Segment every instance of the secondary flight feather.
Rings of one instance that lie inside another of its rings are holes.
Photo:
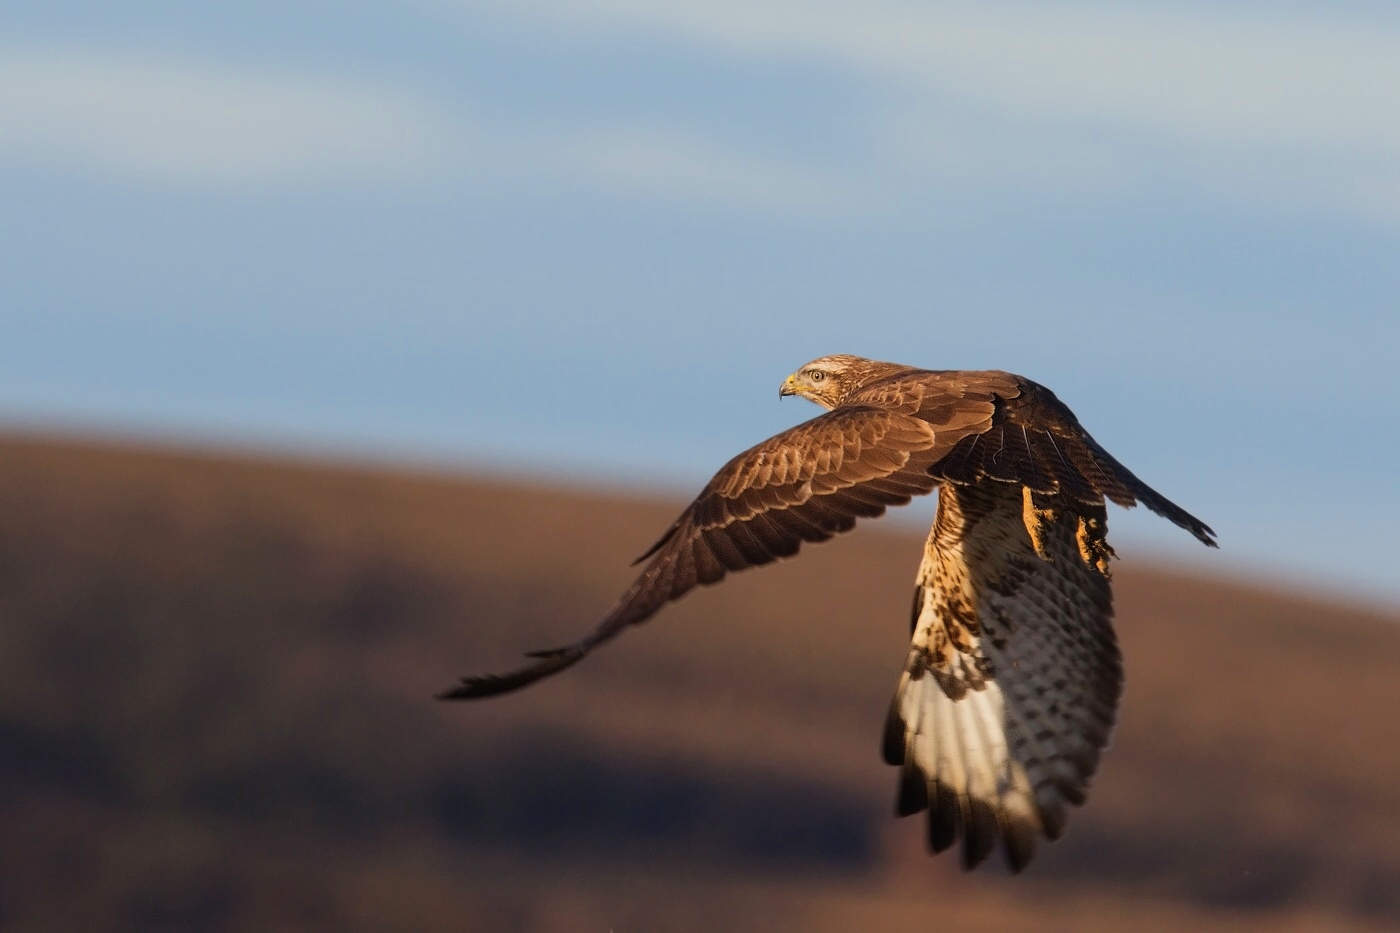
[[[812,361],[785,379],[779,394],[806,397],[828,411],[745,451],[726,464],[641,559],[639,575],[592,632],[570,645],[531,654],[533,662],[512,672],[467,677],[441,697],[467,700],[510,692],[563,670],[630,626],[639,624],[698,585],[718,583],[729,573],[796,555],[803,542],[821,542],[914,497],[939,490],[939,504],[916,577],[910,649],[889,714],[883,744],[884,760],[900,769],[896,809],[902,815],[928,811],[928,844],[938,852],[960,842],[964,867],[973,868],[1000,846],[1014,872],[1031,860],[1038,837],[1058,838],[1071,805],[1081,805],[1116,718],[1124,678],[1112,620],[1106,504],[1146,506],[1214,548],[1214,531],[1149,487],[1104,450],[1051,391],[1026,378],[999,371],[933,371],[839,354]]]

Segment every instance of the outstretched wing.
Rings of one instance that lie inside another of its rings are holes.
[[[642,623],[668,602],[679,598],[699,584],[715,584],[728,573],[795,555],[803,542],[819,542],[852,528],[858,519],[881,516],[888,506],[906,504],[914,496],[931,492],[940,481],[929,470],[966,435],[989,429],[996,404],[989,393],[963,394],[956,388],[913,383],[886,389],[876,403],[842,407],[797,426],[737,456],[722,468],[661,538],[640,560],[646,564],[634,582],[591,634],[565,647],[533,654],[537,662],[505,674],[468,677],[441,696],[445,699],[474,698],[512,691],[570,666],[630,625]]]
[[[1031,858],[1038,835],[1056,838],[1065,824],[1067,805],[1081,803],[1113,725],[1122,687],[1121,660],[1111,625],[1112,603],[1107,575],[1089,564],[1082,541],[1085,526],[1103,531],[1104,506],[1055,497],[1060,508],[1042,512],[1040,555],[1027,529],[1021,485],[987,479],[978,482],[944,485],[916,585],[911,649],[891,710],[882,751],[887,762],[902,767],[897,808],[901,816],[927,809],[929,842],[939,852],[961,840],[964,867],[976,867],[1002,842],[1010,867],[1018,872]]]

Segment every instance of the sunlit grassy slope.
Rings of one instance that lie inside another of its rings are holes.
[[[13,437],[0,441],[0,928],[7,930],[959,930],[1388,929],[1400,922],[1400,636],[1397,619],[1290,595],[1166,572],[1126,560],[1116,576],[1128,685],[1121,725],[1087,805],[1018,879],[994,869],[967,876],[922,850],[920,824],[892,818],[893,773],[878,758],[879,727],[905,650],[907,601],[920,540],[874,526],[694,595],[563,676],[525,693],[466,706],[430,699],[459,674],[514,664],[523,650],[554,645],[589,627],[629,579],[628,562],[666,526],[679,504],[474,479]]]

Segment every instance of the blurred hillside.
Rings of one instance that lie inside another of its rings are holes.
[[[1391,929],[1400,923],[1400,619],[1125,562],[1115,580],[1129,680],[1121,725],[1087,805],[1020,878],[958,872],[954,858],[926,856],[919,822],[892,818],[894,774],[877,756],[881,724],[905,648],[907,603],[919,540],[876,526],[692,596],[567,674],[523,694],[467,706],[430,699],[459,675],[515,663],[522,650],[551,646],[591,626],[629,579],[628,563],[665,528],[679,505],[444,476],[10,437],[0,441],[0,928],[7,930],[926,930],[933,921],[966,930],[1288,930]]]

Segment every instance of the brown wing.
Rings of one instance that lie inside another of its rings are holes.
[[[1111,625],[1112,605],[1108,579],[1081,556],[1078,518],[1103,522],[1103,504],[1059,508],[1042,528],[1044,558],[1038,555],[1023,520],[1021,487],[984,479],[972,485],[944,485],[916,586],[911,650],[891,710],[884,743],[885,761],[902,768],[897,810],[902,815],[928,809],[928,839],[935,852],[951,847],[961,836],[964,867],[976,867],[1002,842],[1011,868],[1018,871],[1031,859],[1038,835],[1056,838],[1064,826],[1068,804],[1081,804],[1115,719],[1122,686],[1121,660]]]
[[[998,372],[970,372],[954,374],[965,380],[971,389],[995,392],[997,408],[990,429],[964,438],[935,469],[937,476],[965,485],[987,478],[1026,485],[1038,493],[1063,493],[1083,503],[1100,504],[1106,499],[1128,509],[1139,502],[1191,533],[1208,546],[1216,547],[1213,529],[1149,487],[1108,453],[1084,430],[1070,410],[1048,389],[1028,379]]]
[[[803,542],[819,542],[852,528],[858,519],[881,516],[888,506],[907,504],[912,496],[930,493],[939,482],[929,469],[969,433],[989,429],[996,406],[989,392],[965,392],[957,384],[914,380],[884,388],[867,404],[844,406],[795,427],[733,458],[710,482],[657,543],[638,560],[647,562],[634,582],[590,635],[562,648],[532,654],[538,661],[509,673],[468,677],[440,697],[447,699],[472,698],[509,692],[566,668],[627,627],[645,621],[668,602],[679,598],[697,585],[717,583],[728,573],[795,555]]]

